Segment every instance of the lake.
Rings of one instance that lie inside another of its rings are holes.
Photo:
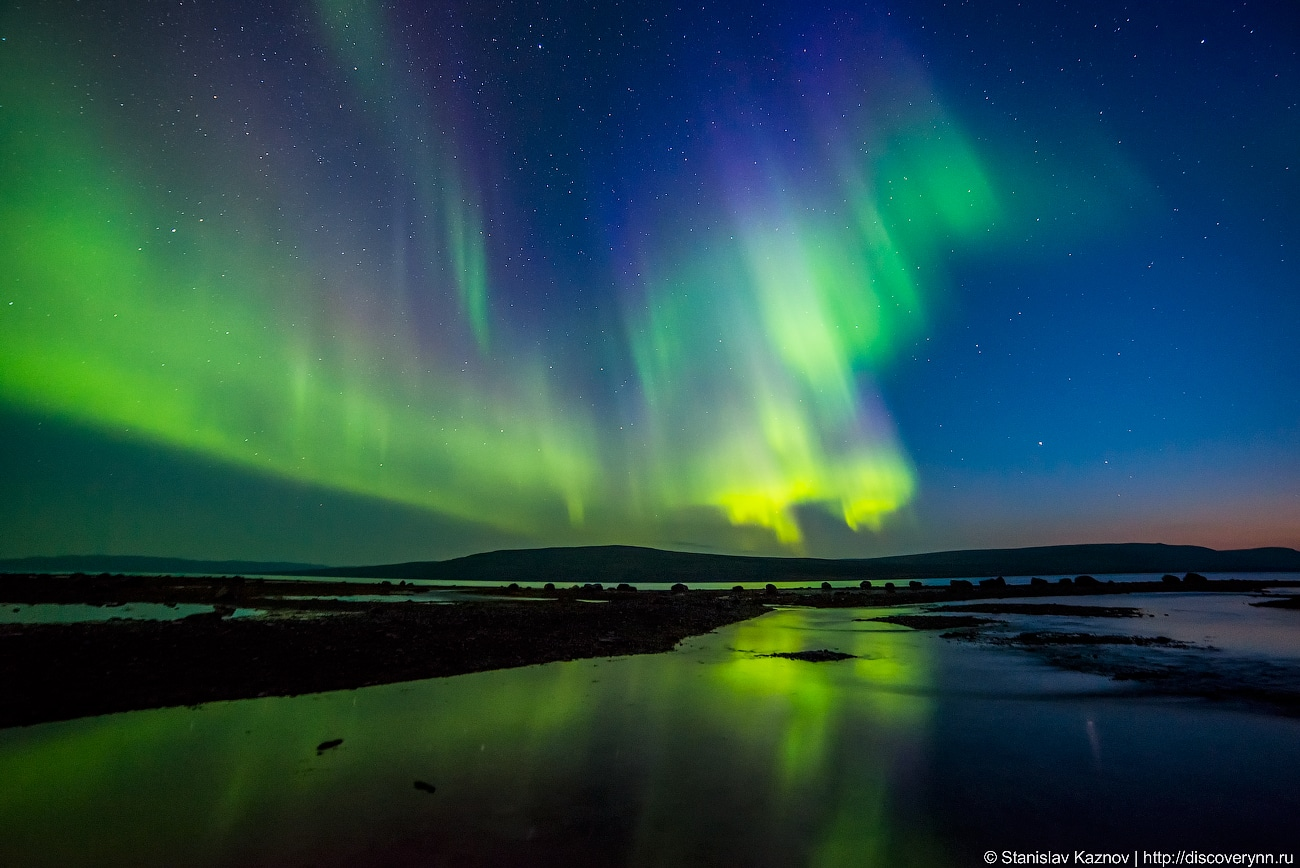
[[[1273,852],[1298,850],[1300,719],[1199,700],[1151,695],[1137,685],[1050,667],[1030,653],[945,640],[935,633],[858,620],[901,610],[785,608],[687,641],[670,654],[569,662],[292,698],[269,698],[121,714],[0,731],[0,865],[180,865],[952,866],[982,864],[985,851],[1075,850]],[[1243,594],[1164,594],[1113,598],[1116,604],[1141,606],[1157,618],[1089,620],[1087,629],[1159,633],[1210,645],[1235,658],[1284,658],[1300,646],[1300,612],[1253,609]],[[840,662],[812,663],[759,655],[825,648],[857,656]]]

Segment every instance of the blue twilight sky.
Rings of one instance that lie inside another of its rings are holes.
[[[4,92],[2,194],[17,199],[36,170],[73,177],[91,163],[54,156],[49,143],[82,135],[97,156],[84,198],[117,196],[103,221],[167,227],[205,212],[240,225],[191,242],[183,267],[141,242],[157,284],[132,297],[145,327],[125,346],[71,327],[99,278],[52,262],[2,279],[11,304],[46,314],[0,322],[9,338],[74,349],[0,355],[0,555],[119,553],[354,563],[448,557],[491,548],[592,543],[841,556],[1060,543],[1146,541],[1230,547],[1300,544],[1300,9],[1294,3],[1178,2],[612,3],[323,0],[261,4],[19,3],[0,16],[0,72],[26,83]],[[204,381],[201,367],[144,385],[137,368],[173,316],[181,344],[190,312],[168,306],[170,283],[225,276],[228,260],[277,276],[205,295],[214,314],[254,324],[267,350],[247,389]],[[806,279],[835,336],[854,325],[855,298],[878,292],[883,317],[877,338],[827,351],[790,288]],[[40,197],[7,214],[2,264],[59,231],[68,251],[83,242]],[[101,393],[38,373],[80,351],[108,366]],[[452,418],[511,440],[437,444],[422,420]],[[235,421],[256,415],[260,451],[240,452]],[[524,444],[547,456],[541,468],[512,463]],[[392,458],[389,471],[359,470],[374,449]],[[885,261],[901,265],[889,294],[881,288]]]

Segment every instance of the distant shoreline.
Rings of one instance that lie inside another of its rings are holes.
[[[329,567],[311,564],[249,561],[209,561],[137,556],[83,556],[35,557],[0,560],[0,573],[133,573],[211,575],[290,575],[323,578],[358,578],[478,582],[637,583],[678,581],[713,584],[744,582],[889,580],[893,579],[1095,574],[1300,572],[1300,550],[1278,547],[1220,551],[1203,547],[1146,543],[1115,543],[947,551],[885,557],[840,559],[709,554],[620,545],[543,548],[491,551],[448,560]]]

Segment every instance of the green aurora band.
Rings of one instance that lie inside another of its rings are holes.
[[[632,320],[631,341],[651,429],[650,465],[655,495],[674,507],[709,506],[721,509],[733,523],[769,527],[782,543],[799,545],[801,533],[794,509],[818,504],[840,513],[848,526],[878,528],[883,517],[904,505],[913,494],[913,474],[893,435],[885,408],[864,391],[863,370],[881,363],[923,323],[923,285],[917,275],[934,267],[930,242],[983,228],[992,209],[992,191],[958,131],[933,116],[898,138],[868,184],[850,159],[838,185],[849,207],[837,210],[781,192],[790,188],[777,170],[738,185],[762,195],[733,195],[727,237],[684,259],[692,266],[650,279],[644,310]],[[887,228],[890,222],[903,228],[904,242]],[[865,139],[891,132],[871,129]]]
[[[620,287],[626,329],[619,349],[636,375],[625,431],[564,376],[578,348],[545,344],[493,288],[492,249],[476,177],[449,110],[420,93],[375,4],[320,0],[315,35],[337,67],[337,89],[364,107],[359,121],[321,128],[385,146],[373,169],[403,191],[386,212],[388,236],[356,228],[365,213],[348,190],[334,189],[304,147],[296,163],[272,147],[287,132],[253,109],[249,125],[220,127],[205,114],[225,96],[218,84],[184,84],[182,55],[151,57],[97,73],[123,91],[150,86],[160,93],[155,106],[93,101],[63,62],[78,50],[78,35],[6,15],[7,39],[0,62],[0,274],[0,402],[107,432],[201,454],[259,473],[391,501],[525,535],[554,540],[646,542],[687,521],[766,529],[785,547],[801,547],[800,508],[823,507],[854,528],[874,528],[913,497],[915,477],[869,377],[925,325],[926,298],[941,285],[941,249],[986,234],[997,210],[991,184],[963,135],[915,80],[901,86],[920,108],[861,115],[815,157],[835,171],[821,183],[796,183],[797,168],[771,150],[720,146],[722,201],[697,207],[715,229],[689,237],[664,225],[641,253],[640,282]],[[174,105],[193,112],[192,130],[138,133]],[[289,130],[309,141],[311,119]]]

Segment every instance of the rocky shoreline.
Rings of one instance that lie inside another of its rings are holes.
[[[387,582],[359,584],[211,577],[69,576],[0,576],[0,604],[71,603],[112,606],[128,602],[212,605],[212,612],[169,621],[119,619],[69,624],[0,624],[0,727],[20,726],[115,712],[265,696],[295,695],[567,660],[669,651],[682,639],[763,614],[769,606],[870,607],[1010,598],[1187,590],[1255,593],[1284,583],[1248,581],[1122,583],[1082,582],[1025,585],[953,583],[947,586],[903,589],[700,590],[640,591],[586,585],[563,589],[477,588],[503,599],[471,599],[450,606],[399,599],[425,589]],[[362,603],[329,598],[360,593],[396,598],[392,601]],[[228,617],[239,607],[266,611],[263,617]]]

